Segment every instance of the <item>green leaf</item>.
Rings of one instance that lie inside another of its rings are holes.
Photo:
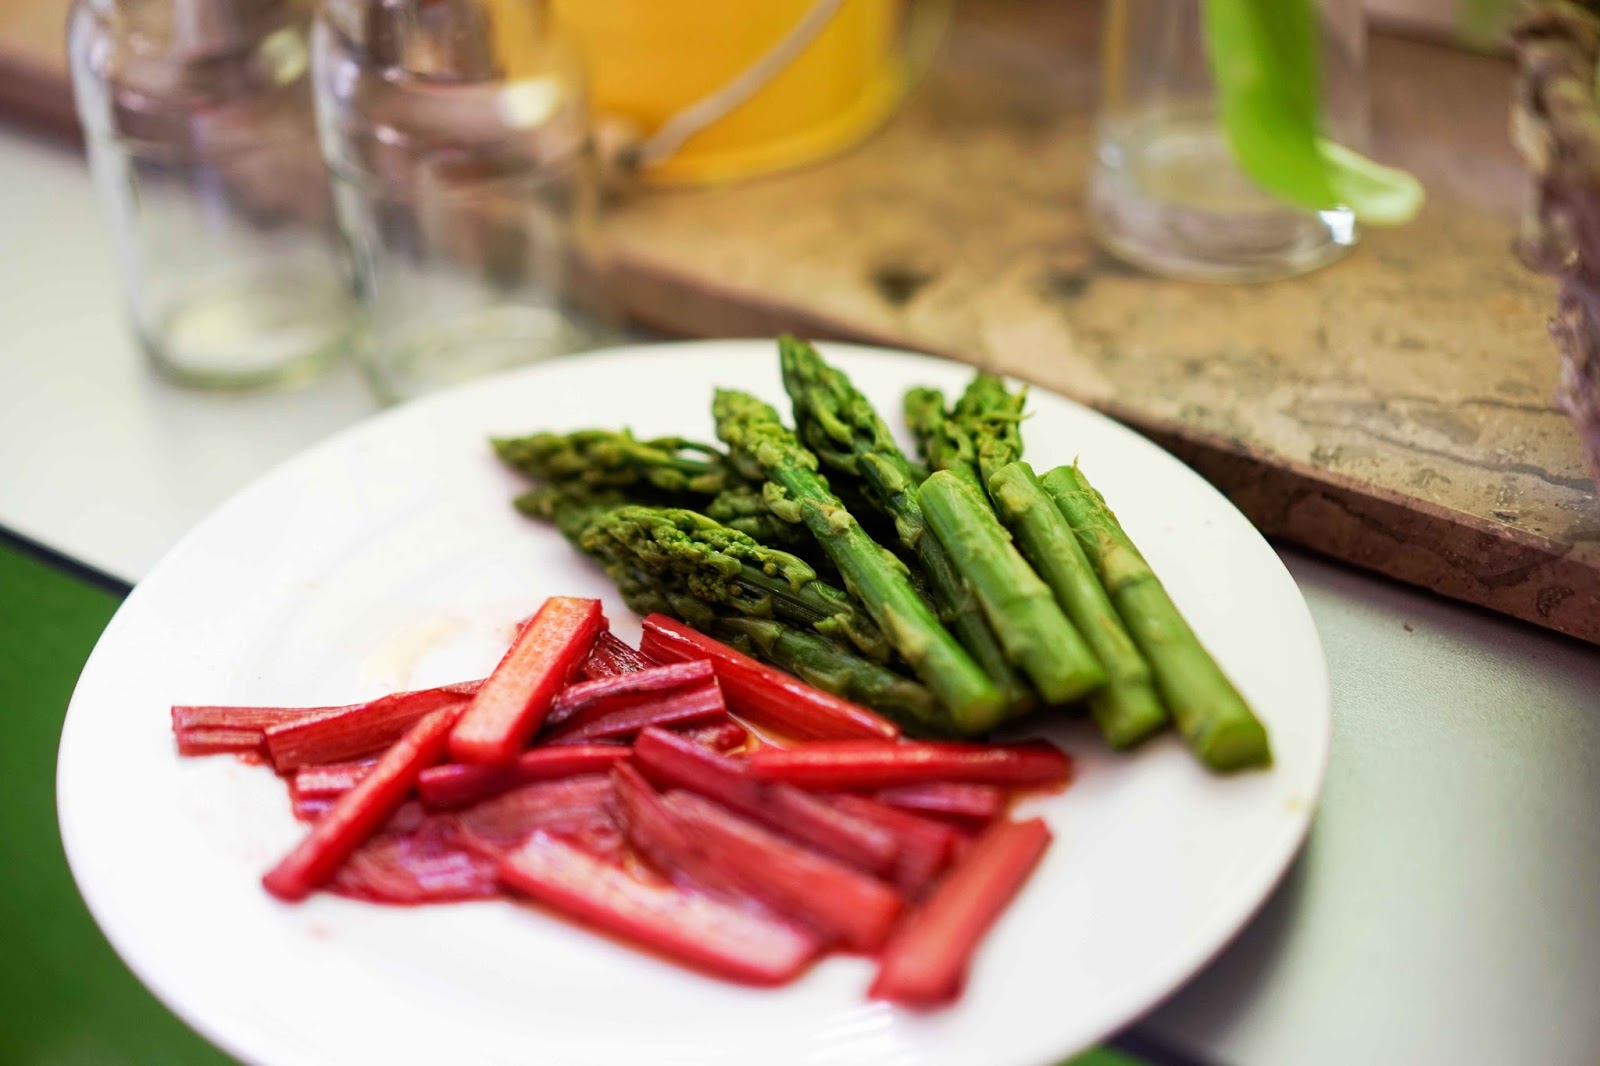
[[[1347,206],[1362,223],[1391,226],[1411,219],[1421,206],[1422,186],[1411,175],[1373,162],[1321,137],[1320,78],[1315,0],[1204,0],[1204,26],[1209,64],[1218,92],[1220,119],[1237,164],[1262,189],[1289,204],[1315,211]]]

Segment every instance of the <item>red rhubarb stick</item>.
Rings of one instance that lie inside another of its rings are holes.
[[[244,754],[261,752],[263,744],[263,734],[258,730],[204,727],[187,729],[175,732],[178,754],[185,756],[196,756],[216,754]]]
[[[895,890],[859,871],[790,842],[696,794],[676,790],[665,797],[665,806],[684,823],[710,862],[739,884],[744,892],[777,911],[855,949],[870,952],[882,946],[903,905]]]
[[[604,622],[599,600],[551,596],[517,638],[458,721],[449,739],[449,754],[455,762],[499,764],[510,763],[539,728],[555,696],[588,653]]]
[[[703,687],[715,679],[713,667],[708,661],[700,660],[647,668],[621,675],[580,682],[570,685],[555,696],[545,723],[550,728],[589,719],[684,688]]]
[[[785,782],[801,788],[835,790],[868,790],[931,782],[969,782],[1021,787],[1063,784],[1070,778],[1071,762],[1066,754],[1047,742],[1033,741],[1011,746],[940,742],[889,743],[869,741],[832,741],[810,743],[786,750],[764,749],[752,753],[749,760],[752,772],[758,779]]]
[[[915,900],[922,896],[936,877],[951,861],[964,839],[962,834],[947,824],[904,811],[864,797],[847,794],[828,796],[828,801],[840,811],[880,826],[893,834],[899,845],[899,852],[891,874],[891,881],[907,898]]]
[[[595,927],[630,939],[678,961],[728,979],[761,985],[775,985],[794,979],[818,951],[818,942],[801,930],[708,897],[687,892],[669,884],[648,884],[543,832],[536,832],[524,845],[506,857],[499,870],[504,882],[534,899]]]
[[[645,669],[652,664],[637,651],[606,629],[598,635],[589,654],[580,667],[580,674],[588,680],[619,676]]]
[[[661,787],[688,789],[811,847],[876,875],[893,867],[899,848],[892,835],[875,825],[841,812],[819,799],[787,786],[763,784],[752,777],[746,762],[726,757],[689,739],[663,730],[653,728],[642,731],[633,748],[634,758],[644,774]]]
[[[364,760],[350,762],[301,767],[293,773],[290,786],[292,796],[309,799],[334,797],[352,788],[370,772],[376,760]]]
[[[936,782],[879,790],[873,796],[886,805],[914,812],[952,819],[964,824],[973,822],[986,823],[1005,814],[1008,794],[998,786],[966,783]]]
[[[712,662],[731,709],[738,714],[792,736],[811,738],[893,738],[899,736],[899,727],[866,708],[815,688],[782,671],[759,662],[664,615],[653,614],[644,618],[641,651],[646,657],[665,663],[706,659]]]
[[[724,719],[706,724],[673,730],[681,735],[714,751],[725,754],[737,751],[745,747],[749,742],[749,733],[743,726],[730,718]]]
[[[252,731],[259,735],[268,727],[312,717],[324,716],[330,713],[355,709],[363,704],[351,704],[338,706],[296,707],[212,705],[173,705],[171,709],[171,722],[174,733],[202,729],[231,729]]]
[[[620,854],[621,836],[610,809],[612,791],[610,777],[605,773],[589,773],[570,777],[528,784],[452,814],[462,841],[474,850],[497,857],[523,842],[536,829],[565,837],[592,854]]]
[[[422,770],[437,761],[444,751],[447,739],[461,712],[459,707],[432,712],[386,752],[362,781],[337,799],[298,846],[263,877],[263,885],[275,896],[288,902],[303,899],[327,880],[342,862],[384,823],[404,801]]]
[[[931,897],[902,923],[883,952],[877,975],[869,993],[872,997],[912,1006],[935,1006],[958,995],[972,957],[986,933],[1029,877],[1052,838],[1042,819],[1019,822],[997,822],[980,837],[934,891]]]
[[[629,749],[620,745],[574,745],[534,748],[523,753],[511,765],[504,767],[475,764],[449,764],[427,768],[419,777],[418,790],[423,802],[431,808],[444,809],[464,807],[523,784],[606,770],[617,761],[628,757]]]
[[[668,808],[663,799],[633,766],[620,764],[612,770],[612,800],[615,817],[630,845],[664,875],[678,883],[707,890],[738,900],[745,899],[741,884],[716,862],[685,823]]]
[[[418,721],[437,710],[466,702],[483,682],[470,681],[427,689],[389,694],[367,702],[268,727],[265,732],[265,749],[277,772],[283,773],[308,765],[349,761],[380,752],[402,736]]]
[[[651,693],[646,699],[630,701],[598,715],[582,714],[547,738],[547,744],[558,745],[631,737],[646,727],[684,726],[704,722],[725,716],[727,710],[722,693],[714,678],[697,686],[664,693]]]

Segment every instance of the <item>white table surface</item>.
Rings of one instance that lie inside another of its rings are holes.
[[[1209,969],[1139,1026],[1137,1032],[1205,1062],[1240,1066],[1523,1063],[1587,1066],[1600,1062],[1600,1015],[1591,1002],[1600,983],[1600,650],[1285,549],[1280,553],[1301,585],[1324,638],[1334,683],[1336,740],[1325,797],[1304,854],[1252,926]],[[0,445],[0,524],[113,575],[135,582],[184,531],[228,495],[288,455],[377,409],[349,369],[299,391],[235,396],[173,390],[148,374],[123,326],[110,253],[82,161],[71,152],[0,126]]]

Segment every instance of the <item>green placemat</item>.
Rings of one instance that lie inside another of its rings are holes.
[[[221,1066],[232,1062],[184,1026],[151,996],[116,957],[88,915],[68,872],[58,835],[54,798],[55,760],[60,727],[73,685],[92,647],[118,605],[120,597],[0,542],[0,701],[8,731],[0,750],[0,926],[6,930],[4,950],[0,950],[0,1062],[10,1066]]]
[[[56,749],[62,720],[78,674],[121,597],[0,539],[0,708],[9,729],[0,749],[0,925],[7,933],[0,955],[0,1065],[23,1066],[227,1066],[232,1061],[199,1038],[154,999],[115,956],[84,908],[67,869],[57,830],[54,795]],[[1143,1066],[1141,1061],[1108,1049],[1096,1049],[1063,1066]]]

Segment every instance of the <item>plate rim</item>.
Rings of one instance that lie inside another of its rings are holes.
[[[74,801],[68,795],[71,778],[69,742],[82,683],[145,597],[148,583],[215,523],[279,481],[290,480],[365,435],[381,435],[389,423],[410,417],[419,408],[454,405],[456,397],[514,379],[531,378],[574,361],[670,357],[673,352],[712,356],[775,342],[770,336],[626,344],[599,348],[479,377],[363,417],[279,461],[228,495],[176,540],[136,583],[98,639],[75,684],[58,741],[55,797],[58,831],[74,884],[96,924],[120,960],[164,1006],[213,1045],[244,1062],[278,1066],[207,1018],[187,1009],[178,988],[168,986],[169,976],[150,956],[125,915],[114,906],[104,885],[87,886],[81,875],[83,842],[76,836]],[[1250,907],[1216,920],[1185,957],[1160,981],[1132,982],[1130,994],[1095,1031],[1085,1048],[1102,1042],[1161,1005],[1222,953],[1253,921],[1302,852],[1326,788],[1333,738],[1332,689],[1325,646],[1303,593],[1272,545],[1224,494],[1181,459],[1134,428],[1059,392],[1007,377],[1077,409],[1084,416],[1105,424],[1137,446],[1154,450],[1198,479],[1223,507],[1233,512],[1256,536],[1274,560],[1274,578],[1286,581],[1295,593],[1296,623],[1312,640],[1316,653],[1318,697],[1305,708],[1321,715],[1304,807],[1292,813],[1292,831],[1282,835],[1278,848],[1263,853],[1242,880],[1249,885]],[[818,341],[823,354],[893,360],[911,366],[930,361],[975,371],[982,368],[940,355],[877,345]],[[1057,1059],[1083,1049],[1030,1049]]]

